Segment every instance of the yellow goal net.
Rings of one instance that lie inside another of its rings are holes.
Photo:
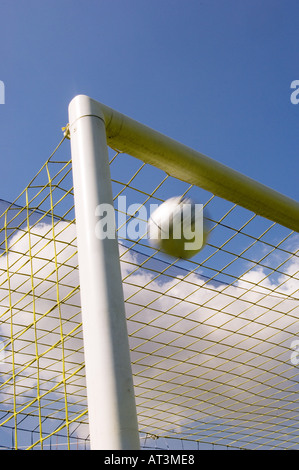
[[[127,323],[141,447],[150,448],[222,449],[227,448],[266,449],[298,449],[299,363],[299,238],[298,233],[192,184],[187,183],[125,153],[110,149],[109,153]],[[71,158],[68,140],[64,139],[14,203],[0,202],[0,449],[89,449],[89,421],[87,407],[78,261]],[[151,247],[144,232],[140,237],[140,227],[147,227],[140,208],[160,203],[169,197],[183,194],[203,203],[210,231],[207,245],[191,260],[170,259]]]

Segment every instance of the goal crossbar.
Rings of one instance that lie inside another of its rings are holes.
[[[151,164],[164,171],[169,175],[195,185],[229,201],[239,205],[257,214],[295,231],[299,231],[299,206],[298,202],[239,172],[155,130],[101,103],[83,95],[77,95],[70,104],[71,113],[79,118],[85,115],[94,115],[104,120],[108,145],[115,149],[140,159],[146,163]]]

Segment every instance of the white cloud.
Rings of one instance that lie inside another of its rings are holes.
[[[138,254],[120,247],[122,272],[137,401],[140,414],[140,427],[146,433],[167,433],[174,428],[183,434],[192,428],[204,438],[210,425],[227,435],[227,428],[236,423],[233,435],[240,440],[243,432],[248,435],[250,426],[257,437],[261,431],[278,433],[278,422],[288,418],[295,419],[295,399],[298,388],[298,378],[295,367],[290,363],[291,341],[298,332],[298,317],[299,261],[296,257],[288,264],[284,275],[278,276],[275,283],[266,277],[266,272],[260,268],[252,269],[231,286],[209,282],[201,276],[191,273],[183,277],[179,272],[173,276],[161,276],[138,265]],[[75,225],[60,221],[55,227],[55,244],[51,226],[44,224],[18,231],[10,240],[10,252],[8,258],[3,254],[0,259],[0,301],[1,336],[7,345],[5,362],[1,366],[3,384],[0,391],[8,407],[12,402],[13,385],[10,379],[13,363],[17,380],[16,390],[18,410],[35,400],[37,383],[42,394],[53,387],[53,393],[43,398],[44,413],[53,414],[53,404],[58,397],[63,402],[62,376],[66,375],[70,419],[85,406],[82,339],[75,231]],[[12,317],[14,342],[10,341]],[[78,435],[87,431],[79,428],[75,431]],[[10,273],[9,282],[7,276],[7,265]],[[38,405],[34,401],[30,406],[34,408]],[[58,309],[57,300],[63,301]],[[59,290],[56,283],[58,275]]]

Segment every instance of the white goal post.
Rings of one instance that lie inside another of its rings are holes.
[[[84,95],[78,95],[69,104],[69,124],[71,145],[80,281],[87,392],[91,449],[138,449],[139,443],[137,419],[122,287],[121,275],[117,240],[112,238],[99,239],[96,235],[96,208],[101,204],[113,204],[108,155],[108,145],[119,151],[127,153],[159,168],[174,177],[198,186],[292,230],[299,231],[299,204],[293,200],[152,129]]]

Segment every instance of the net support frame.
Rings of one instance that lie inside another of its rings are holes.
[[[74,186],[82,312],[91,448],[138,448],[138,430],[125,315],[117,241],[109,239],[99,240],[95,238],[95,208],[102,203],[112,204],[112,196],[107,145],[120,152],[124,152],[164,171],[169,175],[200,187],[214,194],[299,233],[299,203],[292,199],[230,168],[215,160],[128,117],[85,95],[77,95],[69,104],[69,117]]]
[[[124,304],[117,238],[100,238],[96,236],[96,208],[102,204],[113,204],[108,152],[104,119],[99,109],[95,111],[89,98],[83,96],[69,104],[69,114],[76,222],[81,300],[86,379],[90,436],[90,445],[92,450],[110,449],[114,450],[139,449],[139,439],[136,409]],[[86,114],[86,108],[90,106],[90,112]]]

